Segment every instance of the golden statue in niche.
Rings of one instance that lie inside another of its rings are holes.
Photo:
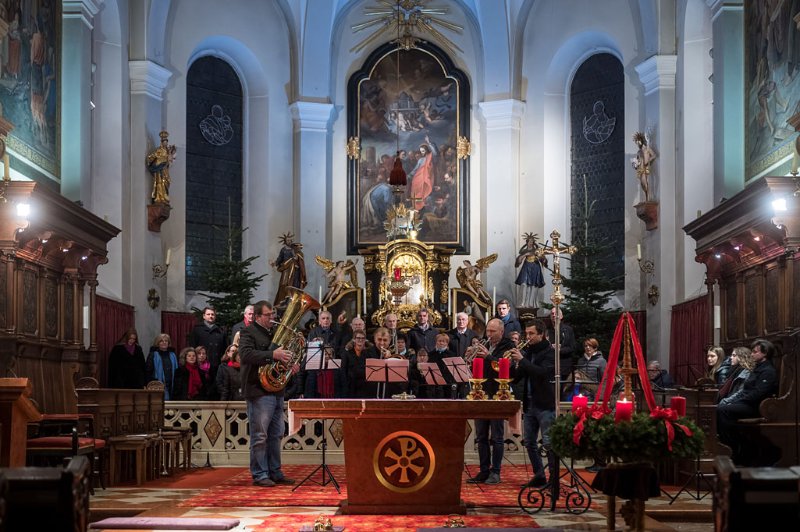
[[[169,205],[169,188],[171,183],[170,176],[170,167],[176,157],[176,149],[175,145],[169,145],[168,140],[169,135],[167,131],[160,131],[161,142],[158,148],[148,154],[146,162],[148,170],[153,175],[153,187],[151,195],[152,204],[164,204]]]

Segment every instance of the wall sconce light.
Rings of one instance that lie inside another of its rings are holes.
[[[170,263],[171,253],[171,249],[168,248],[166,254],[165,258],[165,262],[163,265],[154,263],[152,266],[153,275],[153,279],[157,280],[166,276]]]
[[[639,265],[640,271],[644,273],[651,274],[654,272],[654,261],[647,259],[643,260],[641,248],[641,244],[637,244],[637,260]]]

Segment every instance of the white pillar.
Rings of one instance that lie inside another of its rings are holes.
[[[85,207],[91,209],[91,137],[92,57],[92,40],[93,18],[98,13],[102,0],[62,0],[61,113],[61,194],[73,201],[81,201]]]
[[[497,252],[501,258],[489,268],[485,285],[490,293],[495,286],[498,300],[504,298],[515,301],[515,276],[514,260],[517,251],[516,244],[519,238],[519,183],[520,139],[521,119],[525,110],[525,103],[514,99],[482,102],[479,105],[485,124],[485,178],[481,183],[481,197],[485,198],[482,205],[485,223],[481,231],[481,241],[485,243],[485,248],[472,251],[483,256]]]
[[[150,203],[152,187],[152,177],[146,169],[146,155],[160,143],[159,133],[163,127],[165,118],[162,107],[163,94],[172,73],[154,62],[146,60],[129,62],[131,102],[130,191],[130,227],[125,228],[123,246],[129,268],[128,292],[123,298],[136,308],[136,326],[141,338],[149,343],[160,330],[160,312],[166,302],[166,279],[153,280],[152,264],[163,264],[165,251],[162,247],[161,234],[148,231],[147,207]],[[150,288],[156,288],[161,298],[161,306],[154,310],[148,305],[147,296]],[[180,223],[184,221],[171,218],[163,224]],[[175,139],[170,138],[170,144],[176,144]],[[172,268],[182,267],[173,263]]]
[[[743,0],[706,0],[712,11],[713,44],[714,154],[714,205],[718,204],[722,197],[730,198],[743,189],[745,176],[744,153],[744,41]]]
[[[296,173],[295,179],[294,196],[299,204],[295,212],[294,226],[297,230],[296,241],[303,243],[308,284],[306,290],[316,297],[318,287],[324,284],[324,271],[315,264],[313,259],[315,255],[321,255],[329,258],[332,247],[325,244],[332,241],[330,213],[328,207],[331,202],[331,181],[328,177],[329,160],[328,127],[333,109],[332,104],[301,101],[297,101],[290,105],[294,126],[295,148],[294,152]]]
[[[677,269],[683,258],[674,252],[683,238],[682,225],[677,216],[675,118],[675,79],[677,55],[655,55],[635,67],[644,88],[644,120],[640,127],[650,133],[652,145],[658,155],[655,162],[650,187],[659,206],[659,224],[658,229],[644,233],[643,260],[650,259],[655,263],[655,270],[652,274],[642,273],[641,292],[643,300],[641,308],[647,308],[647,358],[658,358],[664,365],[668,361],[671,307],[676,301]],[[653,284],[659,288],[660,296],[656,306],[647,302],[647,292]],[[629,179],[633,179],[633,169],[628,167]]]

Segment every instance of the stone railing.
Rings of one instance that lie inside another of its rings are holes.
[[[209,401],[203,402],[181,401],[168,401],[165,405],[165,425],[172,426],[190,427],[194,434],[192,442],[192,462],[199,466],[209,463],[214,466],[247,466],[249,462],[249,438],[246,405],[245,401]],[[314,464],[319,462],[324,433],[326,437],[327,448],[326,461],[332,464],[344,464],[344,445],[342,420],[306,420],[296,434],[284,436],[282,458],[284,464]],[[521,464],[527,461],[521,435],[507,434],[505,458],[513,464]],[[465,436],[464,452],[467,463],[477,463],[477,453],[474,441],[474,426],[470,419]]]

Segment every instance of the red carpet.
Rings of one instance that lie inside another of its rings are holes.
[[[293,506],[336,506],[346,498],[346,488],[345,467],[341,465],[332,465],[331,469],[342,489],[342,493],[338,494],[331,483],[324,487],[308,482],[292,493],[292,486],[278,486],[271,488],[261,488],[253,486],[249,471],[245,471],[181,503],[180,507],[253,507],[272,506],[276,507]],[[464,473],[462,481],[462,498],[468,507],[516,507],[521,484],[530,479],[524,466],[504,466],[502,472],[502,482],[497,485],[475,485],[464,482],[468,476]],[[287,476],[299,481],[314,469],[314,465],[287,465],[282,468]],[[322,480],[319,471],[314,477],[317,481]],[[477,472],[477,465],[470,468],[473,474]]]
[[[447,520],[447,516],[439,515],[434,516],[424,515],[384,516],[338,516],[330,516],[333,526],[345,526],[345,532],[413,532],[420,528],[428,528],[443,527]],[[507,528],[530,529],[540,528],[531,517],[526,515],[520,516],[483,515],[481,516],[467,515],[461,516],[466,526],[472,528]],[[305,525],[312,527],[317,516],[297,514],[272,514],[261,524],[250,529],[259,532],[284,532],[288,530],[296,530]]]

